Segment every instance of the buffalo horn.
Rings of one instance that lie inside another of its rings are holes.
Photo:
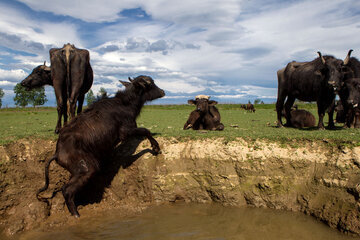
[[[350,49],[348,52],[348,53],[345,59],[344,60],[344,65],[347,65],[349,63],[351,52],[354,50]]]
[[[47,71],[50,71],[51,69],[51,68],[46,66],[46,61],[44,61],[44,63],[43,67],[44,65],[43,69]]]
[[[325,60],[320,51],[317,52],[319,56],[320,57],[323,64],[327,63],[325,61]]]

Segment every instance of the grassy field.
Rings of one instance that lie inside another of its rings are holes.
[[[222,104],[217,106],[221,114],[222,122],[225,126],[225,131],[204,131],[182,130],[183,126],[194,106],[186,105],[153,105],[145,106],[137,122],[139,126],[148,128],[157,137],[175,137],[182,140],[201,138],[222,137],[230,140],[239,137],[251,140],[260,139],[267,139],[273,141],[290,142],[301,144],[301,140],[323,140],[331,142],[348,144],[353,145],[360,145],[360,129],[347,129],[341,128],[342,124],[336,125],[336,130],[318,130],[315,128],[308,129],[276,128],[276,115],[274,104],[270,104],[256,105],[256,113],[250,113],[240,108],[240,105],[230,104]],[[23,109],[16,108],[12,109],[0,109],[0,146],[21,138],[34,137],[38,137],[56,140],[57,136],[54,132],[57,117],[57,113],[55,108],[29,108]],[[317,117],[315,104],[300,104],[298,108],[310,110]],[[327,115],[324,122],[327,126]]]

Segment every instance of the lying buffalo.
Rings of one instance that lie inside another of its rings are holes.
[[[218,110],[215,106],[218,102],[211,100],[209,100],[209,96],[203,95],[199,95],[193,100],[188,100],[188,103],[196,106],[195,110],[191,112],[189,117],[183,128],[185,130],[192,128],[194,130],[224,130],[224,125],[220,121],[220,114]]]
[[[319,57],[310,62],[289,62],[286,67],[277,72],[278,78],[278,94],[276,106],[277,114],[277,123],[279,127],[283,126],[281,118],[285,99],[286,99],[285,107],[287,126],[291,126],[291,117],[290,110],[296,98],[302,101],[317,101],[319,119],[318,124],[318,129],[324,129],[323,118],[326,110],[330,108],[328,112],[329,118],[329,126],[330,128],[334,127],[333,116],[333,106],[335,98],[335,92],[339,90],[343,76],[341,69],[344,62],[331,56],[323,56],[319,51],[318,53]]]
[[[62,192],[67,206],[71,214],[76,217],[80,216],[74,201],[74,197],[83,186],[99,171],[105,156],[112,152],[115,146],[120,142],[132,136],[140,136],[148,138],[151,144],[154,154],[158,154],[160,150],[158,142],[152,137],[151,133],[147,128],[136,128],[136,119],[140,112],[145,102],[160,98],[165,95],[164,91],[156,86],[152,78],[147,76],[138,76],[128,85],[124,91],[119,91],[115,97],[102,99],[94,103],[82,113],[78,115],[62,128],[60,131],[55,153],[52,158],[46,162],[45,171],[45,186],[37,191],[37,199],[47,201],[38,195],[47,189],[49,184],[49,165],[54,159],[61,166],[70,172],[71,176],[69,181],[62,188]]]
[[[291,126],[295,128],[296,128],[315,127],[316,123],[316,120],[314,115],[308,111],[301,109],[292,109],[290,113],[291,115]]]

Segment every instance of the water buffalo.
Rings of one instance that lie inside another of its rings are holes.
[[[322,56],[320,52],[318,52],[319,57],[310,62],[289,62],[285,68],[278,70],[278,94],[276,106],[277,116],[277,123],[279,127],[283,127],[281,117],[285,99],[286,99],[285,107],[287,126],[291,126],[291,117],[290,110],[296,98],[302,101],[317,101],[319,119],[318,124],[318,129],[324,129],[323,119],[326,109],[332,107],[335,99],[335,93],[340,85],[343,75],[341,68],[343,61],[335,58],[332,56]],[[331,129],[334,125],[333,118],[333,107],[328,111],[329,119],[329,126]]]
[[[336,116],[336,123],[345,123],[346,114],[345,114],[343,105],[341,101],[342,100],[338,100],[338,101],[335,108]]]
[[[344,61],[342,70],[344,74],[344,79],[353,78],[360,78],[360,62],[357,58],[353,57],[351,57],[351,54],[353,51],[351,48],[348,52],[348,53],[345,60]]]
[[[63,46],[63,48],[54,48],[50,49],[51,71],[51,77],[56,97],[57,103],[58,119],[55,131],[57,134],[61,128],[61,123],[62,115],[64,118],[64,125],[67,121],[68,115],[72,118],[75,117],[76,102],[78,102],[77,114],[79,114],[82,110],[83,103],[86,92],[91,88],[93,81],[93,71],[90,64],[90,58],[88,50],[75,48],[77,47],[68,43]]]
[[[209,100],[209,96],[202,95],[198,95],[194,100],[188,100],[188,103],[191,104],[196,105],[196,110],[192,111],[188,119],[183,128],[185,130],[192,128],[194,130],[224,130],[224,125],[219,121],[221,120],[219,111],[215,106],[218,102],[211,100]]]
[[[40,65],[33,69],[33,70],[29,76],[24,79],[20,84],[28,90],[30,90],[34,88],[38,88],[43,86],[46,85],[53,85],[51,79],[51,68],[46,66],[46,62],[45,61],[43,65]]]
[[[49,165],[54,159],[61,166],[71,173],[70,179],[62,188],[62,192],[67,206],[71,214],[76,217],[80,216],[74,202],[74,198],[78,191],[100,170],[101,164],[107,154],[112,153],[114,148],[119,142],[123,141],[132,136],[142,136],[149,139],[154,154],[158,154],[160,150],[158,142],[152,136],[150,131],[145,128],[137,128],[136,119],[140,112],[145,102],[160,98],[165,95],[164,91],[156,86],[152,78],[148,76],[137,76],[125,90],[118,92],[115,97],[102,99],[94,103],[86,110],[74,118],[60,130],[55,153],[46,163],[45,168],[45,186],[37,191],[37,199],[45,201],[47,199],[38,195],[47,189],[49,184]]]
[[[353,50],[350,49],[344,62],[342,68],[343,75],[343,79],[340,91],[339,90],[339,95],[341,103],[342,111],[338,111],[337,116],[339,115],[339,122],[344,122],[346,127],[354,127],[354,118],[357,108],[352,107],[356,101],[355,99],[349,99],[349,92],[352,91],[353,98],[355,92],[360,90],[355,90],[357,84],[355,79],[360,77],[360,63],[358,59],[354,57],[350,57]]]
[[[249,112],[253,112],[254,114],[256,110],[255,109],[254,105],[250,103],[246,104],[247,105],[243,104],[242,103],[241,108],[243,108],[245,110],[247,110]]]
[[[359,128],[360,126],[359,118],[360,110],[360,78],[349,78],[344,80],[344,85],[341,90],[339,94],[342,103],[344,116],[343,119],[345,123],[345,127],[352,128]]]
[[[314,127],[316,124],[316,120],[314,115],[308,111],[301,109],[294,109],[290,111],[291,117],[291,125],[295,128]]]

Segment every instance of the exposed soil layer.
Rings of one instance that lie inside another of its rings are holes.
[[[105,163],[102,170],[83,190],[76,199],[82,218],[95,217],[112,210],[121,211],[125,217],[138,212],[150,205],[155,204],[180,201],[202,203],[218,202],[225,205],[242,206],[246,205],[301,212],[310,215],[343,232],[360,236],[360,147],[349,148],[332,145],[322,141],[294,143],[288,146],[266,141],[247,141],[240,139],[229,141],[222,139],[210,139],[182,141],[158,138],[163,154],[152,156],[149,142],[135,139],[119,145],[111,159],[102,159]],[[24,232],[30,230],[50,230],[62,226],[77,224],[78,220],[70,216],[60,191],[51,199],[49,206],[36,200],[35,192],[44,185],[44,162],[51,157],[54,152],[56,142],[48,140],[34,139],[24,139],[0,148],[0,229],[5,236],[20,236]],[[50,186],[43,196],[50,196],[67,181],[69,174],[54,162],[50,167]]]

